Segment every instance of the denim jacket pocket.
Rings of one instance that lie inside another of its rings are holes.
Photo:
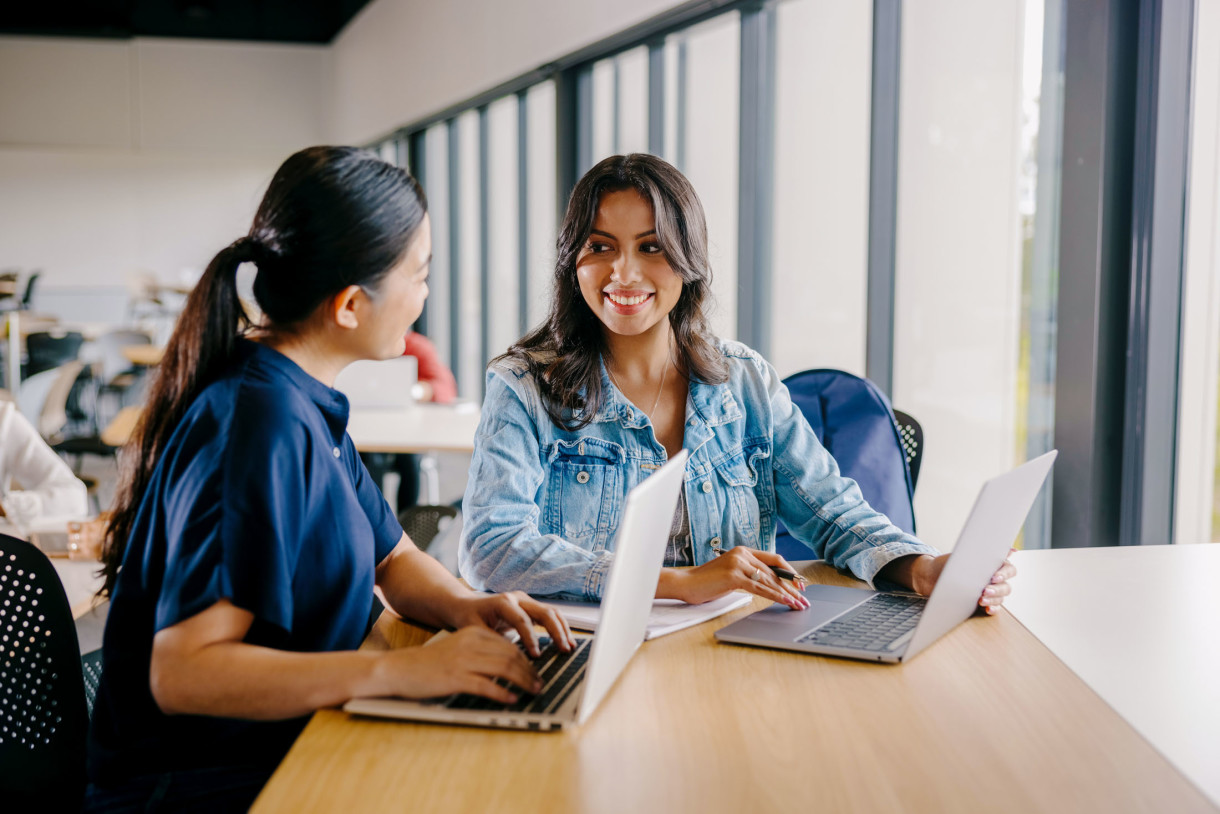
[[[755,490],[760,476],[753,465],[757,456],[748,449],[742,453],[726,458],[714,467],[725,491],[729,518],[740,536],[740,542],[755,547],[759,538],[760,522],[760,506]]]
[[[624,487],[622,481],[626,453],[622,445],[599,438],[585,437],[570,441],[558,440],[552,445],[548,455],[549,465],[547,508],[543,516],[551,530],[567,540],[590,550],[605,549],[617,524],[617,517]]]

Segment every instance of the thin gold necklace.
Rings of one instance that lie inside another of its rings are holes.
[[[651,421],[652,415],[655,411],[658,405],[663,391],[668,369],[671,363],[671,359],[667,357],[667,361],[662,374],[660,386],[655,400],[650,411],[645,412],[646,417]],[[607,372],[616,388],[625,395],[623,388],[619,385],[612,372],[608,363],[606,367]]]

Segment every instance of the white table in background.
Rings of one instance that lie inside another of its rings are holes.
[[[439,503],[439,483],[436,471],[436,462],[430,453],[443,452],[473,453],[475,435],[481,415],[478,405],[467,401],[451,405],[422,403],[400,408],[353,408],[349,417],[348,432],[360,452],[419,453],[425,455],[420,464],[426,488],[425,501],[431,504]]]
[[[1020,551],[1012,557],[1019,571],[1012,596],[1004,603],[1017,619],[1170,762],[1220,807],[1220,605],[1220,544],[1201,544]]]
[[[359,451],[397,453],[456,452],[473,452],[475,434],[480,418],[479,405],[465,402],[452,405],[424,403],[398,408],[354,408],[351,412],[348,425],[348,432]]]

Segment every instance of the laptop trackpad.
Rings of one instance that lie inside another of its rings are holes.
[[[835,586],[814,585],[808,587],[804,593],[811,604],[811,608],[801,611],[795,611],[777,603],[732,625],[732,633],[744,637],[755,636],[772,639],[795,638],[841,614],[849,608],[869,598],[874,592],[860,589]]]

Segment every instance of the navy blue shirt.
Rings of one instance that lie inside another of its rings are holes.
[[[112,598],[104,639],[103,674],[91,729],[89,757],[90,780],[105,786],[139,774],[215,766],[275,766],[307,719],[265,722],[160,713],[150,691],[149,673],[153,636],[225,599],[255,615],[245,642],[289,651],[318,652],[356,649],[364,636],[372,600],[375,567],[398,543],[403,531],[358,456],[346,429],[350,407],[344,395],[318,382],[280,352],[243,340],[231,370],[200,393],[167,443],[142,500]]]

